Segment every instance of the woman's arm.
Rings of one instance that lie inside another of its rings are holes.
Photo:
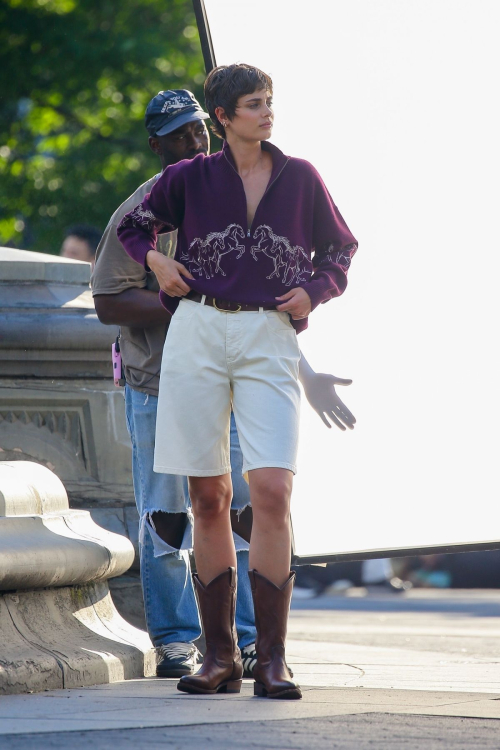
[[[184,182],[182,172],[179,172],[179,163],[166,168],[153,187],[140,204],[124,216],[117,228],[117,236],[129,256],[149,271],[147,260],[148,253],[156,250],[157,235],[162,232],[171,231],[179,227],[182,222],[184,214]]]
[[[315,170],[314,191],[313,243],[314,251],[313,264],[314,272],[310,280],[302,286],[311,298],[311,309],[314,310],[318,305],[342,294],[347,286],[347,273],[353,257],[357,250],[358,244],[333,201],[319,174]]]

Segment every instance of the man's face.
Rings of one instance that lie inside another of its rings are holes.
[[[93,263],[94,261],[94,255],[87,241],[74,235],[68,235],[65,239],[62,245],[60,253],[61,256],[66,258]]]
[[[160,157],[163,167],[174,164],[183,159],[191,159],[201,153],[207,155],[209,148],[209,135],[204,120],[198,120],[184,125],[167,135],[150,137],[149,142],[150,148]]]

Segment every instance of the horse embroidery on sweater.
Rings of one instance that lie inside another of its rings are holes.
[[[245,232],[239,224],[231,224],[222,232],[212,232],[203,240],[197,237],[192,241],[187,251],[185,250],[181,256],[181,261],[188,261],[191,273],[196,273],[200,276],[204,274],[206,279],[213,278],[216,273],[227,276],[220,265],[221,259],[225,254],[235,251],[239,252],[235,259],[240,259],[245,251],[245,246],[240,244],[238,238],[245,239]]]
[[[125,217],[127,223],[131,221],[132,225],[137,228],[140,227],[150,231],[154,228],[158,230],[162,228],[166,225],[158,219],[156,217],[151,210],[145,209],[139,203],[127,217]],[[123,222],[125,226],[127,224]]]
[[[338,251],[335,254],[333,246],[331,244],[327,251],[326,258],[331,262],[340,265],[346,273],[350,266],[352,258],[357,249],[357,244],[353,243],[343,247]]]
[[[266,278],[270,279],[274,277],[281,278],[286,286],[290,286],[294,283],[299,284],[306,282],[311,273],[311,262],[303,248],[299,246],[292,246],[287,237],[275,235],[269,225],[260,225],[254,232],[253,238],[258,244],[251,247],[251,254],[254,260],[258,260],[257,253],[261,252],[273,261],[274,269]]]

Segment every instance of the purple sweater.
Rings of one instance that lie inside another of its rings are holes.
[[[146,267],[146,254],[156,248],[156,234],[178,228],[178,238],[175,258],[186,266],[193,276],[193,280],[184,279],[195,291],[226,301],[266,306],[279,304],[275,298],[296,287],[304,287],[311,299],[312,307],[342,294],[347,284],[347,271],[358,244],[337,209],[317,171],[306,161],[286,156],[269,142],[262,142],[262,149],[272,153],[273,167],[269,184],[258,206],[251,227],[247,226],[246,196],[229,147],[225,141],[223,150],[209,156],[200,155],[167,167],[143,202],[124,217],[117,230],[118,236],[129,256]],[[165,308],[173,314],[180,300],[160,292],[160,298]],[[307,319],[292,322],[298,333],[307,327]]]

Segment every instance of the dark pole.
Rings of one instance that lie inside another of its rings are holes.
[[[206,72],[208,74],[212,69],[216,67],[216,61],[205,7],[204,0],[193,0],[193,5],[199,33]]]

